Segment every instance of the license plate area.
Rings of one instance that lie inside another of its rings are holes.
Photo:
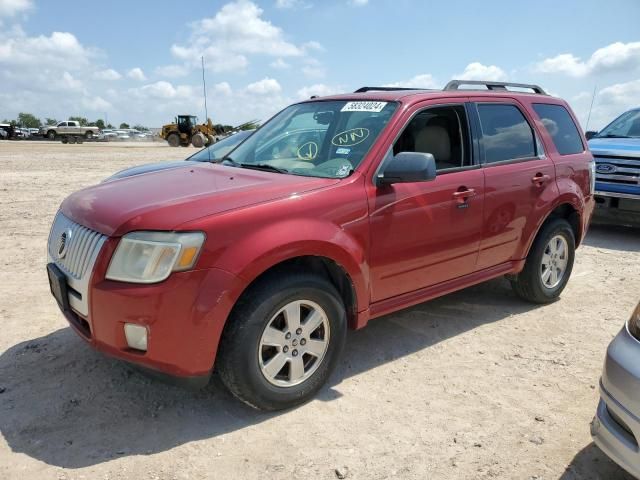
[[[67,282],[65,274],[53,263],[49,263],[47,266],[47,271],[51,293],[64,313],[70,311]]]

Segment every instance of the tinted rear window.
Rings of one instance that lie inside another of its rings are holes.
[[[584,151],[584,149],[580,135],[576,126],[568,111],[562,105],[544,104],[534,104],[533,107],[552,138],[557,150],[562,155],[566,155],[580,153]]]
[[[486,163],[490,163],[525,158],[532,158],[536,156],[535,139],[531,127],[519,109],[513,105],[501,104],[478,104],[478,110],[482,131],[482,141]]]

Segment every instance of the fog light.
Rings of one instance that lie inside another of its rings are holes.
[[[134,324],[126,323],[124,326],[124,330],[127,343],[129,347],[137,350],[146,351],[147,349],[147,330],[145,326],[138,325]]]

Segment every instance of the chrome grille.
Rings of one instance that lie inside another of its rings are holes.
[[[628,185],[635,186],[640,185],[640,158],[608,155],[595,155],[596,165],[596,179],[598,182],[622,185]],[[606,168],[607,172],[603,171]]]
[[[67,277],[67,282],[70,288],[69,299],[71,307],[82,315],[88,315],[88,286],[92,271],[99,252],[107,237],[95,231],[74,222],[59,212],[54,220],[49,237],[48,246],[48,257],[50,262],[54,262]],[[64,255],[59,254],[63,233],[65,237]]]

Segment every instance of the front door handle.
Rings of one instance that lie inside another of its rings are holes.
[[[476,195],[476,191],[475,190],[471,188],[471,189],[460,190],[453,193],[453,198],[459,201],[465,201],[466,199],[467,198],[472,197]]]
[[[531,180],[533,184],[537,186],[541,186],[552,178],[549,175],[545,174],[537,173]]]

